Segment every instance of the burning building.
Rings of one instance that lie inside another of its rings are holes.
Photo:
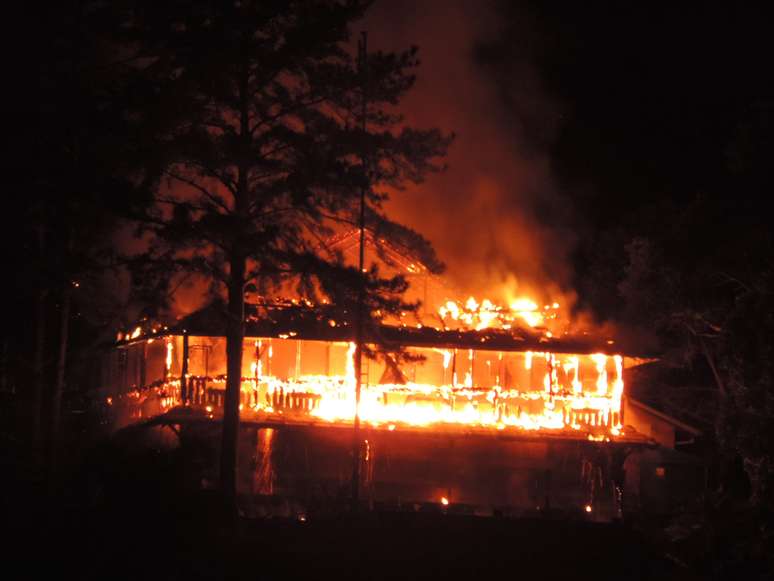
[[[654,445],[654,439],[627,421],[624,381],[626,369],[643,361],[616,351],[614,342],[582,335],[554,337],[543,325],[558,307],[520,300],[505,308],[471,298],[464,304],[446,300],[433,315],[427,310],[419,322],[382,325],[363,340],[373,357],[363,359],[358,435],[361,497],[374,504],[512,513],[561,509],[604,519],[621,516],[626,478],[624,463],[631,452]],[[285,495],[309,503],[329,502],[342,496],[350,483],[355,413],[355,337],[352,325],[334,318],[333,310],[299,301],[262,301],[251,305],[243,348],[240,414],[244,435],[242,492],[263,495]],[[223,309],[214,304],[167,327],[134,330],[120,337],[104,363],[102,380],[111,409],[121,410],[122,422],[147,421],[176,426],[217,422],[222,412],[226,379],[225,319]],[[416,279],[411,289],[425,297],[443,292],[443,285],[418,264],[399,255],[390,259]]]

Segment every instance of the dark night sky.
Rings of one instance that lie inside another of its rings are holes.
[[[558,173],[567,183],[589,182],[604,190],[626,190],[626,198],[644,199],[665,194],[691,196],[697,191],[713,189],[724,174],[725,153],[736,125],[742,122],[752,104],[772,95],[771,56],[773,52],[769,21],[761,10],[739,5],[730,6],[719,3],[569,3],[554,12],[544,3],[535,2],[531,8],[546,41],[537,61],[548,92],[567,106],[564,121],[551,153]]]

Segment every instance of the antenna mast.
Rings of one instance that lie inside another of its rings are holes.
[[[355,325],[355,332],[356,346],[354,367],[356,375],[353,445],[352,498],[353,510],[357,511],[359,507],[360,477],[360,458],[361,454],[360,435],[360,405],[362,385],[363,328],[365,289],[362,284],[358,291],[357,311]],[[358,44],[358,50],[359,72],[361,76],[361,152],[361,163],[363,171],[363,181],[360,192],[359,241],[359,272],[361,276],[365,269],[364,261],[365,227],[365,201],[368,184],[366,142],[367,90],[367,32],[362,31]]]

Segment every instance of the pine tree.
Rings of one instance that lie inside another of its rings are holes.
[[[399,188],[442,168],[438,163],[452,139],[435,129],[421,130],[406,126],[396,107],[415,80],[411,73],[418,64],[416,48],[398,53],[373,52],[360,66],[347,45],[350,24],[362,16],[369,2],[329,1],[211,3],[207,2],[149,4],[132,18],[135,35],[153,56],[145,71],[158,88],[155,109],[175,119],[174,130],[161,133],[158,139],[166,177],[158,189],[156,210],[145,217],[145,225],[155,238],[146,265],[174,263],[176,272],[203,274],[215,289],[225,289],[227,312],[227,374],[221,460],[221,487],[232,508],[235,504],[235,472],[245,314],[244,292],[249,283],[263,290],[292,282],[305,297],[326,296],[352,315],[362,297],[365,317],[372,320],[413,308],[400,298],[407,285],[401,278],[381,279],[376,268],[364,273],[340,263],[339,257],[325,251],[324,238],[339,224],[357,224],[363,190],[369,227],[421,252],[426,263],[441,268],[429,244],[418,234],[390,220],[384,213],[385,188]]]

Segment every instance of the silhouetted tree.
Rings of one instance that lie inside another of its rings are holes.
[[[750,481],[750,502],[756,506],[772,506],[774,475],[774,433],[774,389],[772,385],[772,282],[774,247],[768,218],[760,211],[760,201],[769,194],[773,175],[769,164],[763,162],[771,136],[771,104],[756,103],[739,125],[739,130],[727,150],[730,163],[726,179],[719,189],[683,203],[665,199],[647,205],[599,238],[607,247],[599,253],[607,261],[623,264],[621,271],[602,267],[588,269],[601,275],[587,278],[589,287],[618,288],[618,296],[612,301],[609,293],[603,294],[608,304],[594,304],[598,311],[613,317],[627,327],[648,331],[654,349],[661,354],[664,366],[689,370],[691,385],[672,385],[657,395],[669,412],[705,420],[717,444],[720,463],[727,464],[740,459]],[[736,195],[730,196],[724,189],[732,188]]]
[[[135,34],[154,56],[145,71],[157,84],[156,107],[177,119],[174,130],[159,134],[166,178],[159,186],[155,211],[145,217],[145,226],[153,236],[151,249],[144,258],[146,265],[174,264],[174,273],[196,273],[207,278],[216,293],[225,288],[227,311],[227,373],[221,461],[221,489],[233,502],[245,316],[244,295],[248,282],[263,291],[293,281],[300,294],[313,299],[322,295],[351,306],[361,289],[366,289],[367,317],[383,317],[413,308],[400,299],[406,281],[380,279],[376,270],[365,273],[343,266],[337,256],[325,250],[324,238],[343,222],[350,227],[358,222],[360,193],[364,187],[369,226],[425,253],[427,262],[440,266],[429,245],[422,237],[389,220],[382,210],[386,187],[399,188],[408,181],[419,182],[425,174],[441,169],[435,161],[443,155],[451,139],[434,130],[419,130],[405,125],[396,107],[415,80],[410,71],[418,64],[415,48],[401,53],[373,52],[361,68],[350,53],[348,27],[363,14],[370,2],[351,1],[243,2],[230,3],[190,2],[146,3],[131,18]]]

